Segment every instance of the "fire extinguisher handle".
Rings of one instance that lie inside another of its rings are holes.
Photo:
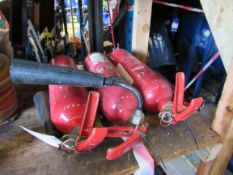
[[[20,60],[21,59],[16,59],[12,61],[12,62],[10,70],[11,79],[14,83],[19,84],[23,84],[44,85],[48,85],[52,84],[57,85],[69,85],[73,86],[94,87],[100,87],[104,86],[104,83],[105,79],[103,76],[93,73],[85,71],[69,68],[51,65],[49,64],[38,63],[30,61]]]

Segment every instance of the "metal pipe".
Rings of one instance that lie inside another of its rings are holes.
[[[95,16],[94,14],[95,18],[95,32],[96,44],[95,42],[96,51],[101,52],[103,51],[103,0],[94,0],[94,8]]]
[[[143,105],[143,100],[142,96],[138,90],[132,86],[127,83],[120,81],[114,81],[113,84],[114,85],[122,87],[127,89],[133,93],[137,97],[138,101],[138,105],[137,109],[141,111],[142,111]]]
[[[85,58],[85,43],[84,38],[82,34],[83,28],[83,21],[82,6],[82,0],[78,0],[79,17],[80,29],[81,46],[81,57],[83,61]]]
[[[73,18],[73,13],[72,0],[70,0],[70,5],[71,19],[72,25],[72,29],[74,40],[75,42],[75,30]]]
[[[128,10],[126,6],[123,6],[120,10],[117,16],[113,22],[112,25],[113,29],[117,26],[126,14]],[[103,37],[105,41],[111,33],[111,29],[110,28],[104,33]]]
[[[159,4],[165,5],[171,7],[178,8],[194,12],[200,13],[204,13],[202,9],[194,8],[195,7],[186,6],[178,4],[161,1],[155,0],[152,2]]]
[[[94,9],[95,3],[94,5],[94,0],[88,0],[88,23],[89,33],[88,31],[89,36],[90,52],[94,52],[96,51],[96,47],[95,44],[96,42],[95,29],[96,31],[95,26],[95,13]]]
[[[113,26],[112,19],[110,11],[110,7],[109,0],[107,0],[107,4],[109,13],[110,25],[111,32],[113,45],[114,49],[116,48],[115,39],[114,35],[114,31]]]
[[[201,76],[206,70],[208,67],[212,65],[212,62],[213,64],[215,60],[220,56],[219,52],[216,52],[215,54],[207,63],[194,77],[186,86],[185,89],[186,90]]]
[[[66,38],[67,40],[68,34],[67,23],[65,9],[65,4],[64,0],[60,0],[59,5],[61,9],[61,13],[64,26],[65,36],[65,40]],[[66,40],[65,41],[66,44]]]

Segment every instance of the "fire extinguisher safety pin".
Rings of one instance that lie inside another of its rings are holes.
[[[68,139],[63,142],[62,143],[60,146],[60,150],[61,149],[69,151],[74,151],[75,149],[76,141],[72,139]],[[71,146],[67,144],[69,143],[73,143]]]

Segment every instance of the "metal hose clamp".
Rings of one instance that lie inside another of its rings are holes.
[[[173,113],[172,115],[171,111],[165,110],[163,112],[162,110],[159,114],[160,121],[160,125],[164,127],[167,127],[171,125],[174,118]]]

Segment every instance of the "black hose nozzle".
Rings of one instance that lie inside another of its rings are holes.
[[[105,78],[103,76],[89,72],[70,68],[58,66],[50,65],[51,64],[36,63],[31,61],[19,60],[15,59],[12,63],[10,69],[10,73],[11,79],[14,83],[19,84],[24,84],[45,85],[49,85],[53,84],[60,85],[80,86],[87,87],[100,87],[104,86],[104,82]]]
[[[142,97],[140,93],[137,89],[126,83],[121,81],[114,78],[105,78],[101,75],[94,73],[89,72],[70,68],[63,67],[51,65],[49,64],[37,63],[30,61],[16,59],[12,61],[10,69],[10,73],[11,79],[14,83],[18,84],[22,84],[45,85],[66,85],[75,86],[92,87],[94,88],[99,87],[116,85],[127,89],[134,93],[138,100],[138,105],[137,109],[141,111],[143,106],[143,101]]]

